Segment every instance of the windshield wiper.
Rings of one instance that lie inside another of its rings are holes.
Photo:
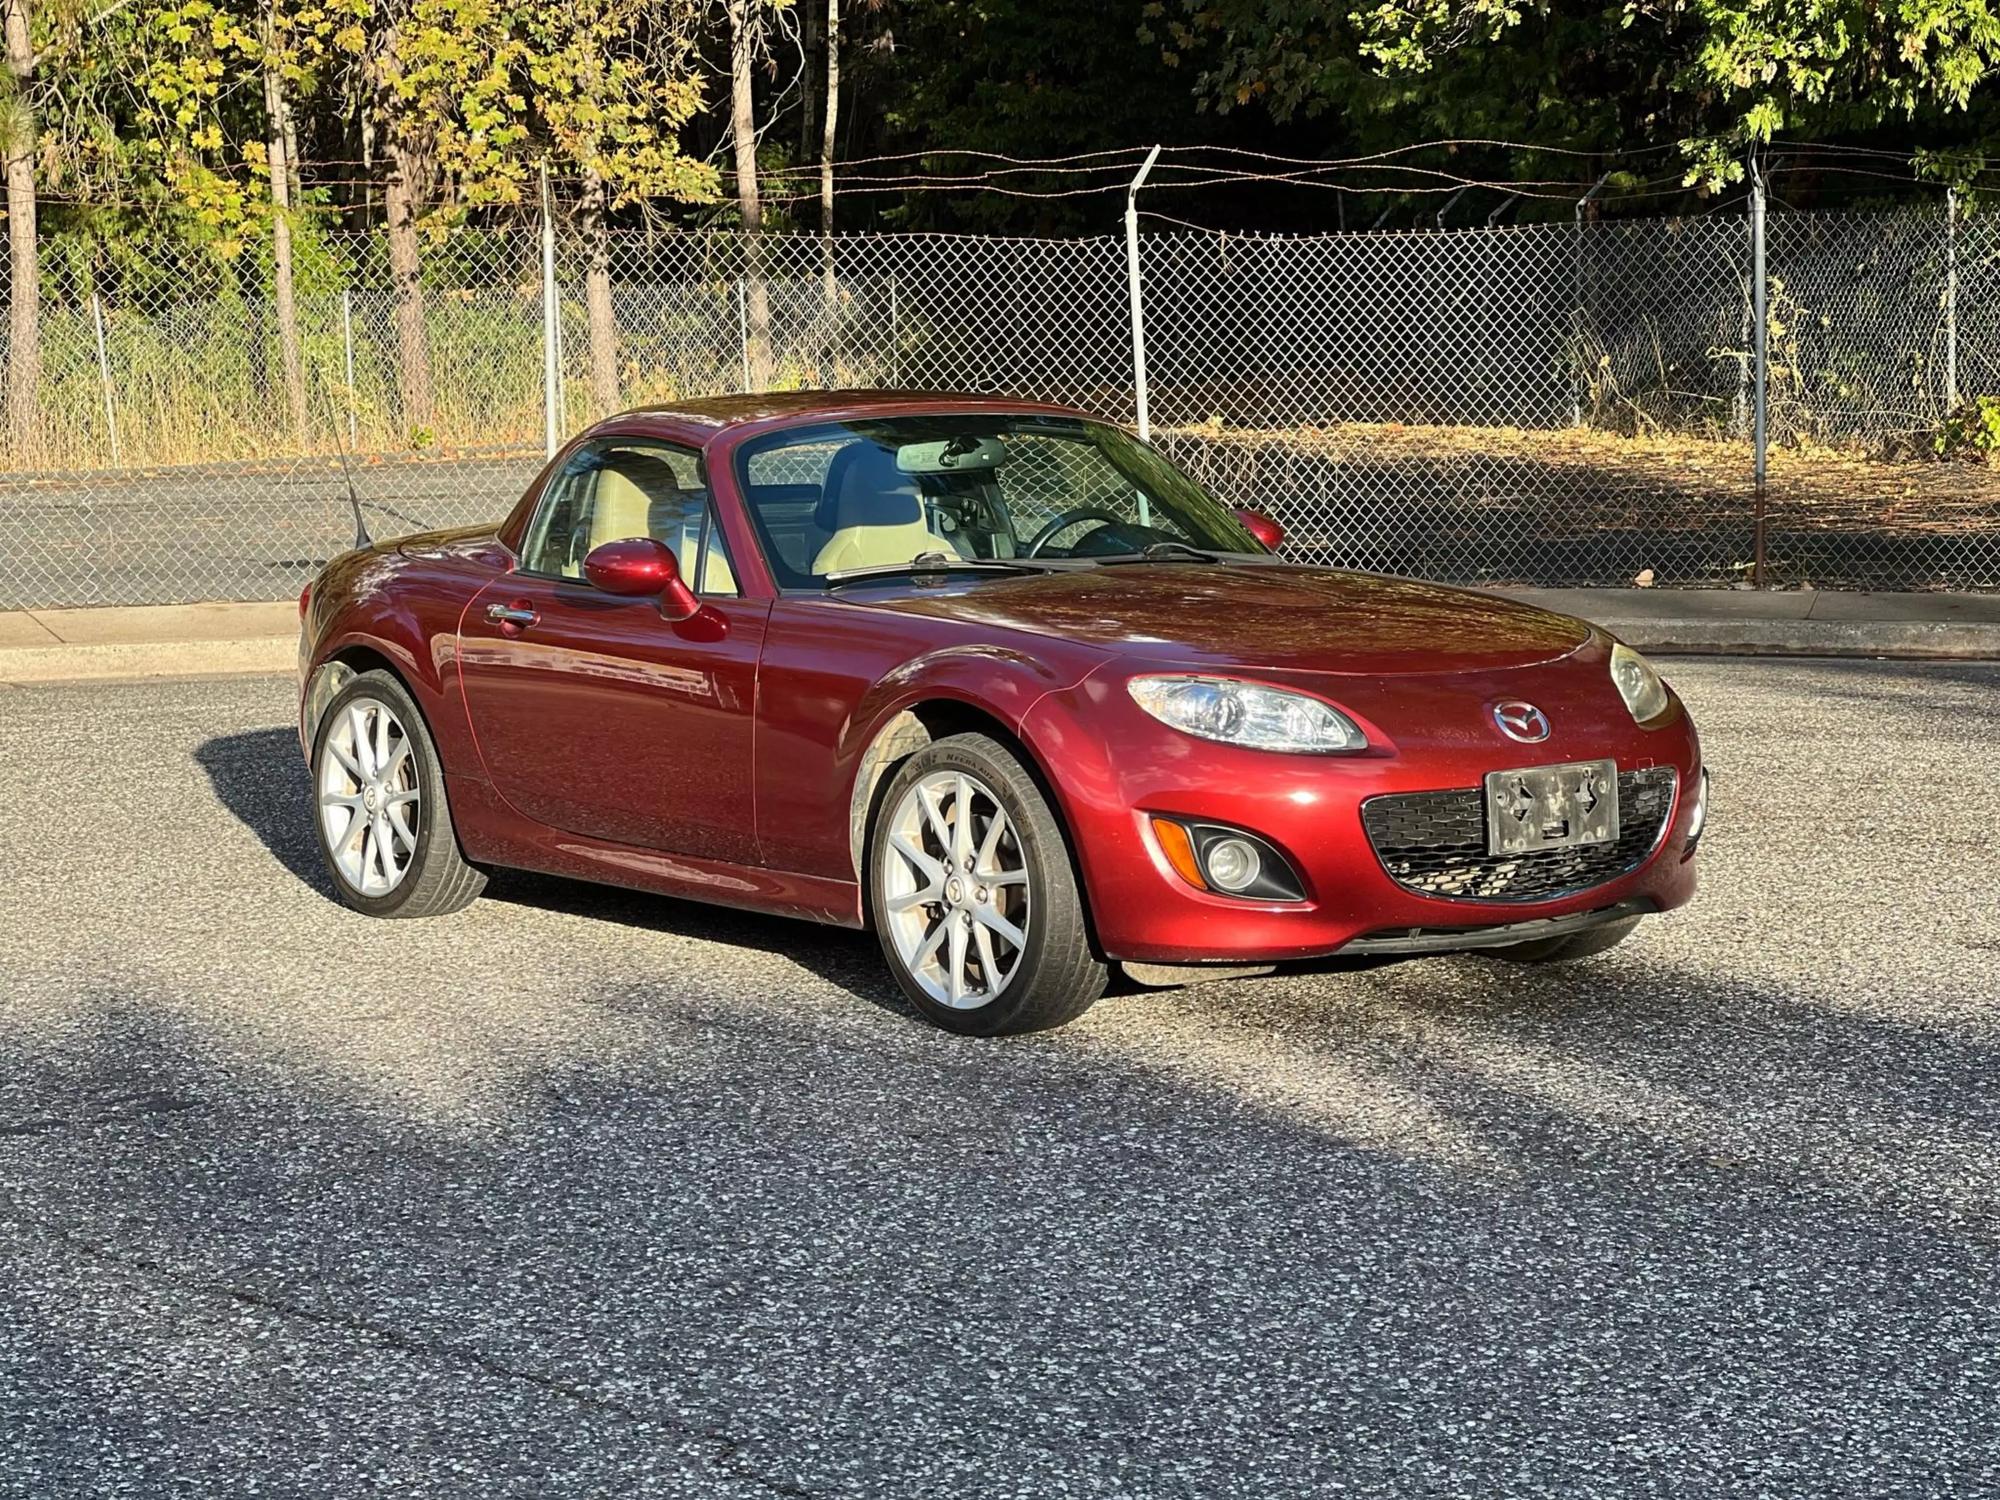
[[[902,563],[882,564],[839,570],[823,575],[829,588],[845,583],[887,576],[955,571],[996,571],[1014,573],[1042,573],[1056,570],[1049,563],[1019,559],[997,559],[950,557],[932,551]]]
[[[1165,539],[1153,542],[1134,552],[1097,555],[1096,561],[1109,564],[1161,561],[1182,561],[1219,562],[1224,560],[1223,554],[1176,540]]]

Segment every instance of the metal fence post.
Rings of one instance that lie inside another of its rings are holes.
[[[358,444],[357,406],[358,400],[355,385],[355,367],[352,313],[352,287],[344,287],[341,296],[344,372],[349,448]]]
[[[1586,208],[1608,181],[1611,174],[1607,170],[1575,204],[1573,210],[1574,228],[1572,338],[1571,359],[1573,366],[1571,427],[1583,426],[1583,400],[1588,381],[1584,366],[1584,312],[1585,280],[1583,258],[1584,242],[1584,218]]]
[[[1739,441],[1750,438],[1752,368],[1755,361],[1752,353],[1753,317],[1751,298],[1754,294],[1745,289],[1746,295],[1742,304],[1737,345],[1738,379],[1732,410],[1732,432]],[[1747,261],[1754,253],[1754,247],[1750,242],[1751,231],[1746,218],[1744,249]]]
[[[540,172],[544,390],[545,412],[545,454],[552,458],[560,444],[561,430],[560,399],[559,318],[555,272],[554,226],[547,172],[545,163]]]
[[[736,280],[736,295],[739,324],[739,343],[741,355],[741,388],[746,394],[752,390],[751,360],[748,321],[746,280],[740,276]]]
[[[111,460],[114,467],[121,463],[121,456],[112,382],[108,356],[104,316],[100,297],[94,291],[91,299],[103,402]]]
[[[1150,440],[1150,422],[1143,319],[1142,287],[1139,248],[1137,197],[1160,153],[1162,147],[1155,145],[1151,149],[1128,188],[1125,222],[1133,372],[1138,436],[1142,442]],[[1141,524],[1147,519],[1142,515]]]
[[[1958,363],[1958,250],[1957,246],[1958,196],[1955,189],[1948,189],[1946,194],[1947,224],[1945,306],[1946,359],[1945,364],[1946,415],[1959,407]]]
[[[889,322],[890,330],[891,380],[895,383],[901,382],[901,367],[899,321],[899,301],[898,278],[892,271],[889,276]]]
[[[1754,472],[1754,529],[1753,586],[1761,588],[1766,584],[1769,327],[1767,302],[1766,194],[1764,177],[1753,146],[1749,162],[1751,181],[1750,193],[1754,337],[1754,400],[1753,423]]]

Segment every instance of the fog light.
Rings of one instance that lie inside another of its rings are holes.
[[[1709,779],[1708,770],[1704,767],[1702,771],[1690,817],[1685,849],[1692,854],[1704,831],[1708,804]]]
[[[1203,851],[1204,872],[1209,883],[1217,889],[1237,893],[1256,883],[1262,863],[1258,850],[1250,843],[1240,838],[1229,837],[1212,841]]]

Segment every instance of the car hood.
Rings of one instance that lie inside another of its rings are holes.
[[[952,575],[946,584],[899,584],[890,596],[861,589],[846,596],[853,603],[899,612],[978,622],[992,627],[1079,642],[1147,661],[1218,667],[1355,674],[1484,671],[1532,665],[1569,655],[1590,639],[1590,627],[1575,619],[1493,596],[1412,580],[1297,566],[1145,563],[998,578]]]

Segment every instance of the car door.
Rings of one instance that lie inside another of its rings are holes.
[[[488,779],[509,806],[537,823],[592,838],[738,863],[757,861],[751,772],[756,676],[769,602],[741,597],[695,452],[651,440],[608,438],[582,446],[549,481],[525,536],[518,570],[489,584],[465,611],[458,656],[468,714]],[[583,577],[583,557],[603,542],[650,535],[669,546],[705,608],[688,621],[667,620],[655,599],[609,596]]]

